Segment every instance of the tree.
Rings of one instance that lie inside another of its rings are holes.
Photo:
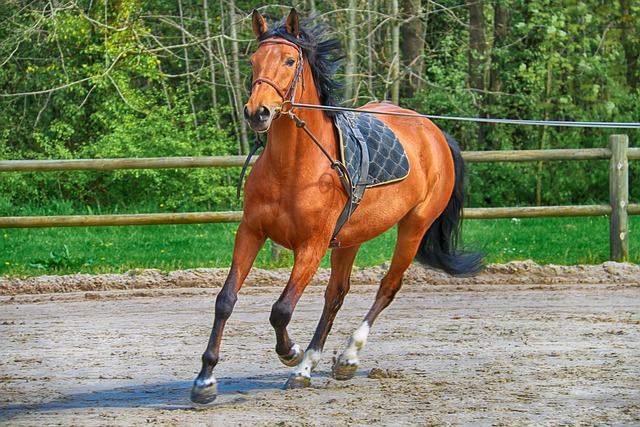
[[[347,48],[345,70],[345,96],[346,100],[355,104],[357,97],[357,81],[358,56],[357,43],[358,39],[357,34],[357,15],[356,0],[349,0],[347,12]]]
[[[633,91],[637,90],[640,77],[639,72],[638,62],[640,58],[640,38],[638,37],[637,20],[637,14],[639,7],[635,5],[635,13],[633,13],[632,0],[620,0],[620,23],[622,31],[621,36],[621,40],[624,51],[626,64],[626,80],[627,84]]]
[[[391,90],[391,101],[396,104],[399,104],[400,96],[400,21],[398,0],[391,0],[390,4],[391,30],[391,50],[390,54],[391,58],[390,72],[389,75]]]
[[[422,23],[421,0],[404,0],[403,4],[401,17],[402,21],[401,29],[402,43],[402,59],[403,65],[406,69],[405,76],[402,82],[402,96],[408,98],[412,98],[417,90],[420,90],[420,84],[424,63],[423,59],[424,43],[424,31]]]
[[[256,47],[247,15],[262,3],[252,0],[200,1],[110,0],[37,2],[16,0],[3,3],[0,13],[0,158],[14,159],[220,154],[245,153],[248,137],[241,118],[251,71],[246,57]],[[422,112],[456,116],[637,122],[640,112],[638,62],[640,55],[639,0],[588,0],[551,2],[547,0],[405,0],[383,1],[332,0],[328,2],[305,1],[296,3],[328,25],[330,32],[344,40],[345,60],[339,76],[346,82],[344,97],[348,106],[389,99]],[[206,203],[233,203],[226,188],[234,179],[232,169],[213,174],[173,175],[173,182],[159,171],[122,171],[115,174],[4,175],[0,183],[0,206],[65,197],[82,202],[99,200],[102,205],[127,198],[127,186],[140,185],[135,193],[172,194],[174,206],[196,200]],[[476,206],[521,203],[565,203],[603,193],[597,171],[578,164],[543,164],[471,165],[470,196]],[[454,135],[464,149],[508,149],[561,148],[602,146],[605,136],[597,130],[481,125],[465,122],[438,121],[438,125]],[[288,6],[261,7],[272,22],[284,16]],[[640,136],[630,131],[631,142]]]
[[[235,4],[233,0],[228,0],[229,27],[231,42],[231,63],[233,71],[231,90],[233,98],[235,110],[235,119],[240,135],[240,142],[239,153],[244,154],[249,151],[249,146],[246,126],[243,119],[243,93],[241,79],[240,63],[239,44],[237,39],[238,35],[236,29],[237,21],[237,17],[235,9]]]
[[[478,110],[479,117],[486,118],[487,116],[483,103],[484,93],[486,90],[486,77],[488,69],[487,62],[487,57],[488,46],[485,33],[485,25],[484,0],[474,0],[469,5],[469,72],[469,87],[474,91],[473,94]],[[486,138],[486,126],[479,122],[477,136],[480,146],[483,146]]]

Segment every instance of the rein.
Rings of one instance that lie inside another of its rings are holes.
[[[312,140],[318,147],[331,164],[331,166],[338,174],[342,181],[348,174],[346,168],[341,162],[332,158],[328,152],[314,135],[307,128],[305,122],[298,118],[292,111],[296,106],[305,104],[299,104],[295,103],[295,95],[298,83],[302,77],[303,69],[303,53],[301,47],[294,43],[282,38],[274,38],[276,37],[263,40],[259,42],[259,47],[271,44],[282,44],[296,49],[298,53],[298,59],[296,69],[291,83],[289,87],[286,91],[281,89],[277,84],[270,79],[265,77],[259,77],[252,81],[251,91],[255,85],[265,83],[271,86],[278,94],[282,98],[283,102],[276,110],[276,114],[272,120],[276,120],[283,114],[287,115],[295,121],[297,127],[302,129]],[[250,158],[258,148],[266,146],[256,132],[256,137],[252,148],[244,165],[240,180],[241,180]],[[302,78],[303,94],[304,92],[304,78]],[[240,187],[238,187],[238,197],[240,192]]]
[[[264,45],[275,44],[281,44],[295,48],[298,53],[298,59],[296,69],[291,83],[286,91],[282,90],[277,84],[270,79],[265,77],[260,77],[252,81],[250,89],[250,94],[254,87],[260,84],[265,83],[273,88],[283,101],[276,114],[272,120],[277,120],[285,109],[284,108],[285,105],[293,105],[298,82],[301,79],[303,70],[303,56],[302,49],[297,45],[285,39],[275,38],[269,38],[259,42],[259,47]],[[237,186],[237,198],[240,198],[242,187],[243,179],[251,159],[257,150],[265,147],[265,143],[260,137],[259,133],[256,132],[254,143],[248,154],[241,171]],[[304,80],[302,77],[302,86],[304,94]]]
[[[365,113],[377,115],[381,115],[407,117],[419,117],[437,120],[448,120],[465,121],[486,123],[503,124],[536,125],[566,127],[608,128],[621,129],[640,129],[640,123],[620,122],[594,122],[560,121],[530,120],[509,119],[479,118],[466,117],[430,115],[414,112],[410,113],[368,110],[365,108],[352,108],[336,106],[306,104],[298,103],[292,103],[290,108],[311,109],[333,112],[348,112]]]

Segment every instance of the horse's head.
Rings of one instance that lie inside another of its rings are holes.
[[[264,132],[268,130],[276,114],[288,103],[293,102],[298,82],[301,78],[303,63],[302,49],[297,44],[280,37],[272,37],[262,38],[268,30],[266,22],[258,11],[254,9],[252,17],[253,32],[260,41],[258,49],[251,57],[251,62],[253,78],[250,97],[244,109],[244,115],[251,129],[257,132]],[[286,32],[297,39],[300,34],[299,17],[293,8],[286,21]]]

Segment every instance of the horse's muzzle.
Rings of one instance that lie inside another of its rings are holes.
[[[264,106],[262,105],[254,112],[249,111],[249,107],[245,105],[244,112],[244,116],[251,129],[256,132],[266,132],[270,127],[273,116],[273,112]]]

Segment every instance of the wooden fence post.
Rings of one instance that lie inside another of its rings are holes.
[[[610,260],[618,262],[625,262],[629,260],[628,220],[628,213],[627,209],[629,196],[628,146],[628,135],[612,135],[608,138],[612,154],[610,162],[610,202],[612,210],[610,218]]]

